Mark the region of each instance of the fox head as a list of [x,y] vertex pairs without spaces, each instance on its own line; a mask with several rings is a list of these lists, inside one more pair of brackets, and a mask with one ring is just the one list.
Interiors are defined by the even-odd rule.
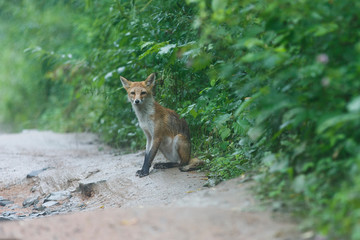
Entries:
[[146,80],[141,82],[132,82],[123,77],[120,77],[123,86],[127,92],[129,101],[135,106],[141,105],[142,104],[148,99],[153,97],[152,90],[155,84],[155,73],[153,73],[148,76]]

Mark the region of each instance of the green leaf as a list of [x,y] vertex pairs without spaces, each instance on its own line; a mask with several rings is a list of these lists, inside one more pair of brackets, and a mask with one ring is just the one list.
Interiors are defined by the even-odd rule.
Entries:
[[229,128],[225,127],[223,128],[221,128],[220,131],[220,135],[222,139],[223,140],[225,140],[229,135],[230,137],[231,131]]
[[314,35],[318,37],[337,30],[338,29],[338,25],[335,23],[327,23],[329,24],[324,24],[316,26],[315,25],[314,31]]
[[300,193],[304,191],[306,187],[306,176],[302,174],[303,175],[299,175],[294,179],[293,184],[294,191],[297,193]]
[[246,63],[250,63],[258,61],[264,58],[263,54],[257,53],[250,53],[246,54],[246,55],[242,57],[242,61]]
[[142,50],[146,47],[154,44],[156,42],[149,41],[151,42],[144,42],[141,46],[141,50]]
[[212,78],[210,82],[210,84],[212,87],[215,86],[215,85],[217,81],[217,79],[213,78]]
[[220,9],[224,9],[227,5],[227,0],[212,0],[212,4],[211,4],[213,12],[214,11],[216,11]]
[[246,40],[245,39],[244,45],[245,47],[250,48],[257,46],[264,46],[264,42],[261,40],[257,38],[250,38]]
[[247,133],[250,138],[254,141],[258,140],[262,135],[264,131],[263,130],[261,127],[252,127],[254,128],[250,128]]
[[245,134],[249,129],[251,125],[250,125],[248,121],[241,119],[237,119],[235,123],[233,123],[233,127],[236,134]]
[[189,113],[195,118],[198,116],[198,112],[196,111],[194,110],[196,109],[191,109]]
[[330,128],[336,126],[334,125],[339,125],[344,124],[348,122],[354,121],[359,122],[360,120],[360,113],[356,112],[357,113],[352,113],[344,114],[328,118],[320,124],[319,125],[316,131],[319,134],[323,133],[325,131]]
[[165,46],[160,48],[160,51],[157,53],[161,55],[168,53],[169,51],[177,46],[176,44],[169,44]]
[[196,71],[202,70],[209,66],[211,62],[212,58],[213,57],[209,54],[202,52],[204,53],[202,53],[198,55],[194,58],[193,67]]
[[262,94],[261,92],[257,92],[259,93],[255,93],[253,96],[245,98],[245,101],[241,103],[240,107],[235,111],[235,115],[237,118],[240,114],[244,113],[247,108],[252,104],[255,99],[259,98]]
[[231,114],[225,114],[221,115],[215,119],[214,124],[215,122],[215,125],[219,127],[229,120],[231,119],[229,118],[233,115]]
[[356,97],[355,97],[351,102],[347,104],[347,108],[349,112],[359,112],[360,110],[360,96]]
[[138,58],[140,60],[147,56],[147,55],[157,52],[159,52],[161,48],[168,44],[168,42],[162,42],[160,43],[154,44],[152,47],[140,55]]

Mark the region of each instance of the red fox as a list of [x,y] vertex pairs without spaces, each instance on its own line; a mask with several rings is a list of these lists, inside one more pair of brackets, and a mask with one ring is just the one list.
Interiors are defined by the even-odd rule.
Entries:
[[132,82],[123,77],[119,77],[123,86],[128,94],[128,98],[131,103],[140,125],[147,139],[145,157],[142,169],[136,172],[136,176],[143,177],[149,175],[149,170],[158,150],[160,150],[169,162],[155,164],[154,169],[162,169],[180,166],[180,171],[189,171],[194,169],[202,163],[198,158],[190,159],[191,151],[191,147],[189,127],[184,119],[180,119],[180,116],[173,110],[163,107],[154,100],[152,91],[155,84],[155,74],[153,73],[148,76],[146,80],[141,82]]

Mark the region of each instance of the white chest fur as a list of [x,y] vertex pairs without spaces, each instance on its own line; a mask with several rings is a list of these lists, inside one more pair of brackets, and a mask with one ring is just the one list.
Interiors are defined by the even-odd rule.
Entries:
[[133,108],[138,119],[140,127],[145,131],[151,134],[152,137],[154,134],[154,130],[155,126],[154,121],[154,116],[155,112],[154,105],[155,104],[149,103],[146,104],[137,106],[138,105],[133,105]]

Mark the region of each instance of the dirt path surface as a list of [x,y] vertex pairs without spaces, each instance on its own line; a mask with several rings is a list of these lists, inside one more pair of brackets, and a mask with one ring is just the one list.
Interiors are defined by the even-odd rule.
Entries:
[[[146,239],[150,240],[161,239],[274,239],[299,239],[294,225],[284,218],[273,219],[271,213],[262,209],[248,191],[249,183],[242,183],[241,179],[236,179],[220,184],[213,188],[202,187],[207,179],[203,173],[194,172],[184,173],[177,169],[151,170],[149,177],[139,178],[134,174],[142,165],[143,153],[123,155],[119,155],[112,149],[101,144],[93,134],[59,134],[51,132],[27,131],[19,134],[0,134],[0,240],[13,239]],[[165,161],[160,155],[155,161]]]

